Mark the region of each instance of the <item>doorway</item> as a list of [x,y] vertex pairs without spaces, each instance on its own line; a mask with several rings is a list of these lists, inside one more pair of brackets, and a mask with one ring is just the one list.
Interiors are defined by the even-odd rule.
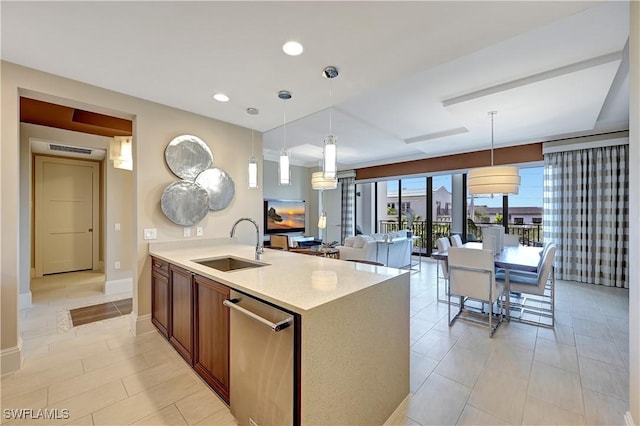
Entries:
[[35,156],[34,188],[35,196],[34,202],[35,236],[35,276],[40,277],[47,274],[99,269],[99,234],[98,230],[100,221],[99,198],[99,166],[97,162],[42,156]]

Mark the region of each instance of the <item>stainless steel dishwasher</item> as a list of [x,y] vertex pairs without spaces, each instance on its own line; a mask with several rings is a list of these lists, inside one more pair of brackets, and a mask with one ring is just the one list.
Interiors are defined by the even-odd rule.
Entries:
[[289,425],[294,424],[294,319],[292,315],[247,295],[231,290],[230,299],[223,302],[230,310],[230,410],[241,426]]

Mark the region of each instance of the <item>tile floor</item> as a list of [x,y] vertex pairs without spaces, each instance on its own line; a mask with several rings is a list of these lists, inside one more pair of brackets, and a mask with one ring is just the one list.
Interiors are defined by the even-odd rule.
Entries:
[[[435,286],[436,264],[425,259],[421,272],[411,273],[411,372],[410,395],[387,421],[389,425],[470,424],[621,424],[628,405],[628,291],[559,281],[557,291],[557,324],[554,330],[512,322],[502,324],[492,340],[488,338],[486,328],[460,321],[448,328],[445,304],[436,302]],[[155,425],[172,424],[235,425],[235,421],[226,407],[191,370],[159,334],[130,335],[128,315],[70,328],[68,309],[130,297],[130,293],[102,296],[102,275],[84,272],[47,277],[32,282],[33,307],[20,312],[25,366],[20,372],[1,378],[2,424]],[[41,421],[6,419],[4,409],[46,408],[57,409],[59,417],[65,417],[63,409],[69,410],[70,418]]]

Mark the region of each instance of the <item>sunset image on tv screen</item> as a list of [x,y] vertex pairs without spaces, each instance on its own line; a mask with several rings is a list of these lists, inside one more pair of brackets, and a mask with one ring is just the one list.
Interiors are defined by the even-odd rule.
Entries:
[[267,218],[267,229],[276,229],[281,230],[300,229],[305,227],[305,209],[304,202],[298,201],[274,201],[272,200],[268,202],[268,206],[266,214]]

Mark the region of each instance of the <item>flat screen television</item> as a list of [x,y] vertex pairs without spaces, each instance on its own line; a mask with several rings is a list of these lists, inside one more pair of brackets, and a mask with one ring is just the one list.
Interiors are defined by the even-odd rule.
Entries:
[[264,228],[266,234],[296,232],[305,232],[305,200],[288,200],[264,199],[264,220],[265,224]]

